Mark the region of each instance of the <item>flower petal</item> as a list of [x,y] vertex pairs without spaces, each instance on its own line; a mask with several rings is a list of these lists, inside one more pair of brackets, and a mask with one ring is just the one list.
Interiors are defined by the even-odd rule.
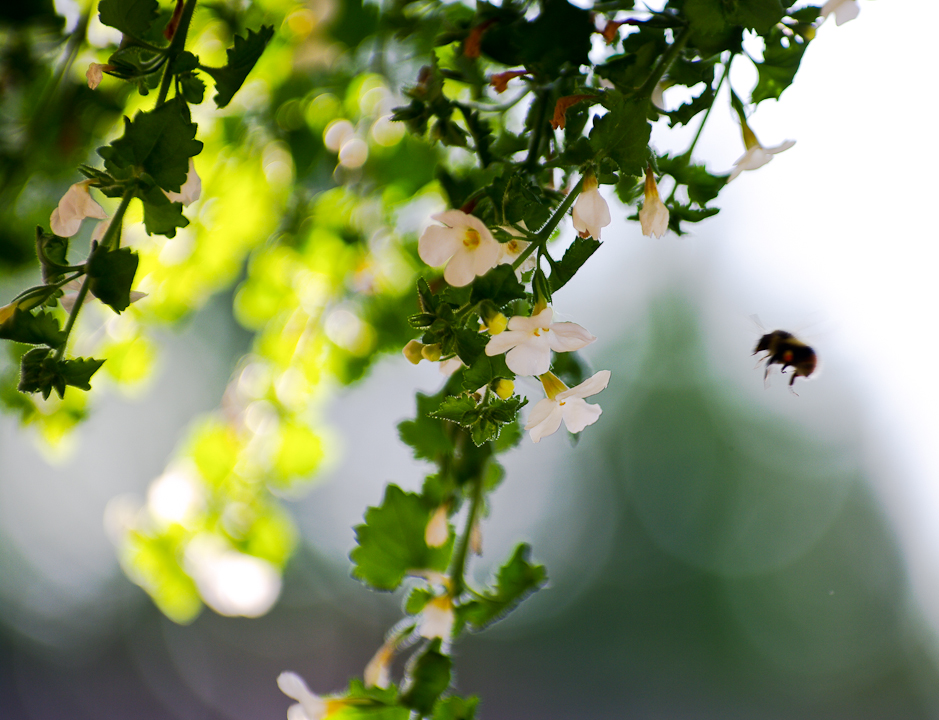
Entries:
[[429,226],[421,235],[418,248],[420,258],[430,266],[436,267],[444,264],[453,256],[462,245],[459,232],[452,229],[439,226]]
[[491,357],[505,353],[521,343],[524,343],[531,334],[530,332],[515,330],[507,330],[499,334],[492,336],[485,349],[486,355]]
[[593,342],[597,339],[583,327],[572,322],[551,323],[548,342],[551,349],[557,352],[568,352],[577,350]]
[[561,407],[557,402],[545,398],[537,403],[530,414],[524,429],[529,430],[532,441],[537,444],[541,438],[551,435],[559,429],[563,414]]
[[[301,706],[307,720],[319,720],[326,715],[326,701],[310,691],[301,677],[294,672],[282,672],[277,679],[278,686],[283,693],[299,702],[300,706],[292,706],[290,710]],[[290,715],[288,710],[288,720]]]
[[597,394],[607,387],[611,377],[611,372],[608,370],[601,370],[583,382],[576,386],[560,393],[555,398],[560,401],[570,398],[585,398]]
[[482,276],[498,264],[501,253],[501,245],[494,239],[489,240],[481,239],[480,243],[472,254],[473,260],[473,270],[475,276]]
[[506,363],[510,370],[519,375],[540,375],[548,371],[550,367],[550,348],[547,336],[531,336],[530,340],[518,345],[506,354]]
[[450,260],[445,269],[444,274],[444,278],[449,285],[456,287],[462,287],[467,285],[472,282],[476,275],[474,271],[474,253],[468,251],[461,246]]
[[602,412],[600,406],[595,404],[590,404],[580,398],[571,398],[559,406],[563,414],[563,419],[568,430],[573,433],[581,432],[584,428],[596,422]]

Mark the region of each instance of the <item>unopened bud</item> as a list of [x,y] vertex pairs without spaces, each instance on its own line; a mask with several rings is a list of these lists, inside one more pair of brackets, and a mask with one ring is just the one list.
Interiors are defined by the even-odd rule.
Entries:
[[478,556],[482,555],[482,541],[481,524],[478,517],[471,528],[469,543],[470,541],[470,548],[474,554]]
[[490,335],[496,335],[504,331],[507,326],[508,320],[503,313],[499,312],[488,319],[486,323]]
[[425,542],[430,547],[441,547],[446,543],[449,537],[448,506],[444,504],[439,506],[431,517],[425,529]]
[[415,340],[410,340],[403,349],[404,356],[413,364],[417,365],[423,357],[422,352],[425,346],[421,343]]
[[423,358],[433,362],[440,360],[442,353],[440,344],[431,344],[429,345],[424,345],[421,350],[421,354]]
[[514,381],[507,379],[501,378],[493,383],[492,388],[499,397],[504,400],[510,398],[514,393]]

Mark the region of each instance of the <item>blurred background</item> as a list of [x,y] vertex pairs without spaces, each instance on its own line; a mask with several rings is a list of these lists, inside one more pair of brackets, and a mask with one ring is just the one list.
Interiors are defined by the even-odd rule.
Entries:
[[[846,25],[822,24],[795,81],[778,102],[763,102],[750,124],[766,147],[794,138],[798,144],[758,171],[741,175],[718,199],[722,212],[681,237],[645,238],[620,205],[595,261],[556,297],[556,311],[600,337],[582,353],[593,368],[613,371],[611,386],[596,398],[604,415],[573,444],[560,433],[534,446],[527,439],[506,457],[507,476],[483,525],[484,553],[472,571],[483,580],[519,540],[530,540],[551,581],[506,620],[456,646],[456,690],[482,696],[481,718],[939,718],[939,415],[939,387],[934,378],[937,236],[930,218],[937,162],[929,66],[939,7],[928,0],[861,1],[860,17]],[[96,387],[91,407],[58,408],[48,418],[15,408],[0,418],[0,715],[5,720],[160,718],[250,720],[284,718],[289,701],[274,685],[278,672],[295,669],[320,694],[340,689],[362,669],[400,614],[401,596],[371,593],[348,576],[354,526],[390,480],[415,490],[426,471],[399,442],[395,425],[413,414],[414,390],[436,391],[443,377],[426,363],[414,368],[396,353],[363,371],[363,380],[316,396],[328,454],[314,483],[283,488],[298,532],[277,605],[259,619],[224,617],[206,608],[186,626],[172,622],[124,575],[108,533],[123,506],[142,503],[194,427],[224,402],[264,319],[250,293],[249,246],[196,277],[205,236],[220,234],[204,210],[192,234],[152,250],[150,310],[166,322],[144,328],[88,323],[89,341],[125,349],[123,370]],[[2,298],[11,297],[33,279],[31,226],[43,222],[90,152],[88,143],[134,102],[106,81],[95,94],[82,85],[84,69],[113,38],[96,35],[64,73],[58,90],[24,136],[11,136],[16,110],[59,46],[54,14],[8,22],[4,36],[4,192],[17,187],[15,199],[4,202]],[[362,7],[257,3],[258,17],[280,17],[283,41],[232,112],[207,123],[207,161],[235,141],[264,169],[256,194],[289,217],[298,187],[315,174],[336,178],[322,121],[288,104],[307,93],[307,109],[324,91],[300,68],[354,66],[346,30]],[[751,354],[761,333],[751,314],[766,328],[791,330],[817,350],[822,370],[791,393],[777,372],[767,388]],[[713,172],[727,172],[743,148],[727,104],[718,101],[697,151]],[[652,135],[657,150],[685,148],[694,129],[671,132],[661,122]],[[752,86],[756,73],[741,59],[730,77],[738,90]],[[199,21],[207,53],[219,16],[207,12]],[[55,6],[70,28],[88,9],[63,3]],[[206,196],[223,187],[222,172],[205,168]],[[289,232],[262,217],[244,233]],[[400,224],[420,224],[435,207],[428,201]],[[43,122],[56,129],[57,144],[43,143]],[[293,74],[277,63],[294,52]],[[282,136],[258,137],[268,125]],[[188,285],[165,283],[186,273]]]

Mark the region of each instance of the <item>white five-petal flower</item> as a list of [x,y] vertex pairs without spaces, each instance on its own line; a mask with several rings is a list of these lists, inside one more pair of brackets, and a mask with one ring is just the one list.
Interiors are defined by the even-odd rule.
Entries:
[[[531,243],[522,239],[514,239],[524,237],[519,231],[509,226],[504,226],[501,228],[514,238],[505,243],[500,243],[500,253],[498,264],[512,264]],[[522,273],[534,269],[536,260],[534,252],[526,258],[516,270],[516,275],[520,277]]]
[[100,219],[106,219],[107,215],[101,206],[91,198],[89,190],[92,180],[85,180],[72,185],[61,199],[57,207],[51,214],[50,221],[52,232],[61,237],[70,237],[76,234],[80,228],[82,220],[88,217]]
[[570,432],[577,433],[597,421],[602,411],[599,405],[587,403],[584,399],[598,393],[608,386],[611,374],[609,370],[602,370],[577,386],[569,389],[553,374],[547,373],[541,378],[548,397],[538,402],[532,410],[525,428],[530,431],[532,442],[537,443],[543,438],[556,432],[559,429],[562,419]]
[[193,158],[189,158],[189,168],[186,180],[181,187],[179,192],[163,191],[171,202],[180,202],[186,207],[200,198],[201,194],[201,179],[195,169]]
[[432,216],[434,220],[442,223],[447,227],[431,226],[420,236],[418,249],[420,258],[429,265],[438,266],[447,263],[443,277],[451,286],[458,287],[468,285],[477,276],[483,275],[497,265],[502,250],[499,243],[495,240],[487,227],[478,218],[458,210],[449,210]]
[[584,178],[582,191],[575,201],[572,213],[573,225],[582,238],[593,237],[599,241],[602,229],[611,223],[611,216],[607,202],[599,192],[597,179],[593,173],[588,173]]
[[823,18],[827,18],[829,14],[834,13],[836,25],[839,26],[857,17],[860,9],[857,0],[828,0],[822,7],[819,14]]
[[656,182],[651,167],[646,167],[644,204],[638,214],[643,234],[650,237],[661,238],[668,229],[669,211],[662,202],[659,195]]
[[515,316],[509,319],[507,330],[491,338],[485,349],[487,355],[492,357],[506,352],[506,363],[513,372],[520,375],[541,375],[547,372],[550,367],[550,354],[552,350],[556,352],[568,352],[580,349],[596,340],[594,336],[578,324],[570,322],[553,323],[553,308],[547,307],[533,317]]
[[740,173],[746,170],[753,170],[761,167],[769,162],[773,155],[784,151],[790,148],[796,143],[792,140],[788,140],[775,147],[766,148],[761,145],[745,120],[741,116],[741,127],[746,148],[746,152],[734,163],[734,167],[727,181],[728,183],[735,179]]

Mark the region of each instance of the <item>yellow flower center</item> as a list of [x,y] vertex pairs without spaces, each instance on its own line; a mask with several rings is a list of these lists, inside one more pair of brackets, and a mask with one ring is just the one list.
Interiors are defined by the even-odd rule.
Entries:
[[463,244],[467,249],[472,250],[476,248],[481,243],[481,238],[479,232],[473,228],[467,228],[463,237]]
[[505,244],[508,252],[512,254],[519,254],[519,245],[517,240],[511,240]]

